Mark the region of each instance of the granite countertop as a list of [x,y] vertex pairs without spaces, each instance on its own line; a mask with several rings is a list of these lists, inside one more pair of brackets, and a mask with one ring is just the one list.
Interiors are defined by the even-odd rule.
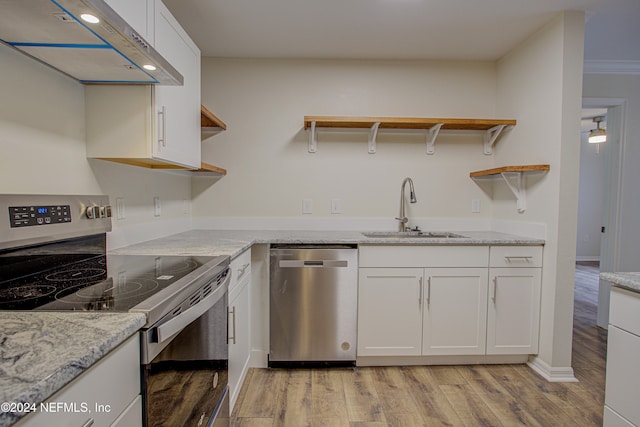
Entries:
[[121,248],[110,252],[114,254],[132,254],[209,256],[228,255],[233,259],[254,244],[303,243],[314,243],[412,245],[544,245],[544,240],[488,231],[460,231],[455,233],[464,236],[460,238],[410,238],[366,237],[359,231],[317,231],[275,230],[271,231],[257,230],[193,230]]
[[601,279],[611,282],[615,285],[619,287],[627,289],[635,292],[640,293],[640,272],[604,272],[599,274]]
[[[44,401],[140,329],[146,321],[145,315],[138,313],[60,312],[18,311],[0,311],[0,392],[0,402],[9,402],[37,404]],[[0,412],[0,427],[10,426],[23,414]]]

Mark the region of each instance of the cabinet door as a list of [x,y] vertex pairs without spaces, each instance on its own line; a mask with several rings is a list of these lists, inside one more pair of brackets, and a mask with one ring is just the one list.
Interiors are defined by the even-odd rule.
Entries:
[[[606,378],[605,404],[612,410],[636,426],[640,425],[640,406],[638,402],[637,385],[640,380],[640,366],[637,361],[640,353],[640,336],[635,335],[610,323],[608,330]],[[613,313],[616,307],[612,303],[611,308]]]
[[410,268],[359,268],[358,316],[358,335],[357,356],[397,356],[420,355],[421,350],[422,326],[422,314],[421,299],[423,290],[422,283],[422,269]]
[[490,270],[490,277],[487,330],[487,354],[536,354],[538,350],[540,304],[541,270],[537,268],[495,268]]
[[200,112],[200,51],[160,0],[155,1],[155,49],[182,74],[184,79],[184,86],[154,86],[157,121],[156,138],[153,148],[153,154],[156,158],[196,168],[201,167]]
[[152,25],[153,21],[149,15],[148,0],[105,0],[108,5],[121,17],[140,35],[149,43],[153,45],[152,35],[153,33]]
[[485,354],[486,336],[487,278],[488,272],[486,268],[429,268],[424,270],[425,281],[423,342],[422,353],[426,355],[458,355]]
[[230,397],[230,410],[232,410],[237,399],[249,366],[250,352],[250,305],[249,290],[250,274],[244,276],[242,281],[236,286],[229,296],[229,321],[228,325],[229,329],[228,335],[229,339],[229,368],[228,373],[229,377]]

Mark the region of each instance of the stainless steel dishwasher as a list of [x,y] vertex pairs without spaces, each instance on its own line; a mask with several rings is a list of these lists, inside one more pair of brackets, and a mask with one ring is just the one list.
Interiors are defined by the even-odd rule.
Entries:
[[270,346],[269,367],[288,366],[341,365],[355,365],[357,336],[357,249],[355,245],[272,245],[270,252]]

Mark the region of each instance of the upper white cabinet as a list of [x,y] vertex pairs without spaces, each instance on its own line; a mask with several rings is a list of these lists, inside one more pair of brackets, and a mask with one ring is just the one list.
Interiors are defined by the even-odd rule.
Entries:
[[[163,57],[183,75],[184,86],[126,86],[122,85],[104,86],[86,86],[85,99],[87,134],[87,157],[153,168],[199,169],[201,165],[200,114],[200,51],[160,0],[149,2],[153,10],[153,24],[147,23],[147,28],[154,31],[147,39]],[[113,8],[127,19],[142,13],[143,5],[129,5],[123,8],[117,5]],[[134,20],[133,26],[143,25],[141,17],[137,25]]]
[[141,36],[149,43],[153,46],[153,21],[152,17],[153,13],[153,0],[106,0],[106,3],[115,11]]

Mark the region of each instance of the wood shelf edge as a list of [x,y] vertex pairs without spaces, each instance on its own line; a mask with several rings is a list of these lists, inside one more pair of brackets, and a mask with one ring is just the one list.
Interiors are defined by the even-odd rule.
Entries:
[[443,124],[442,129],[469,130],[487,130],[497,125],[516,126],[516,120],[487,119],[440,118],[395,117],[359,117],[337,116],[304,116],[304,128],[308,130],[311,126],[311,122],[316,122],[316,128],[369,128],[375,123],[380,123],[380,128],[394,129],[428,129],[437,124]]
[[471,178],[478,177],[483,177],[497,175],[507,172],[526,172],[549,171],[551,166],[547,164],[537,164],[535,165],[530,165],[508,166],[490,169],[471,172],[470,175]]
[[212,128],[219,128],[223,130],[227,130],[227,125],[220,119],[203,105],[201,105],[201,128],[204,128],[208,130]]
[[227,174],[227,170],[223,168],[219,167],[203,162],[202,161],[200,169],[192,170],[195,174],[201,176],[208,175],[223,176]]

